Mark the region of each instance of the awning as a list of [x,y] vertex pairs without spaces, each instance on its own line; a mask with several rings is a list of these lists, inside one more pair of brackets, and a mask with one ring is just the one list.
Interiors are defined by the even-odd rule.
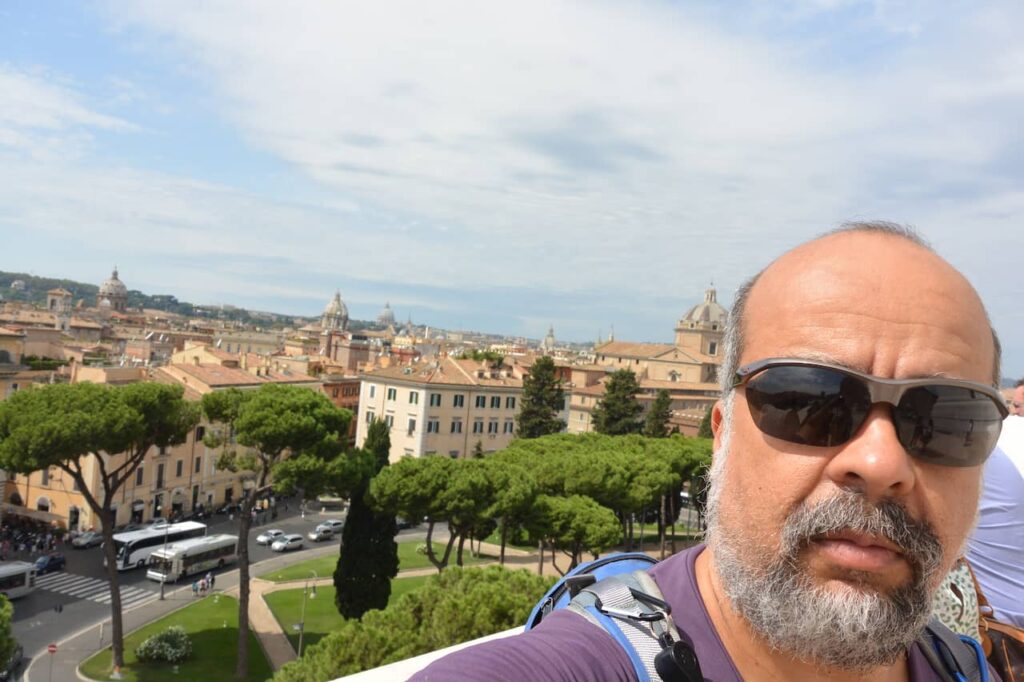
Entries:
[[57,514],[32,509],[3,502],[0,506],[4,514],[12,514],[29,518],[48,523],[52,523],[56,522],[61,523],[65,521],[64,517]]
[[132,502],[132,510],[134,511],[143,510],[145,507],[145,502],[142,500],[136,500]]

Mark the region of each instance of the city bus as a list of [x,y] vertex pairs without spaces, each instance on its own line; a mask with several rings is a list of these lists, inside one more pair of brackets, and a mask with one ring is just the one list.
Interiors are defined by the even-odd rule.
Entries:
[[22,597],[32,592],[36,587],[36,570],[34,564],[21,561],[0,562],[0,594],[4,594],[10,599]]
[[187,539],[205,536],[207,528],[205,524],[192,521],[165,525],[114,535],[113,538],[118,570],[125,570],[144,567],[151,554],[164,546]]
[[237,561],[238,536],[223,534],[216,534],[207,536],[180,541],[166,547],[155,550],[150,557],[146,577],[161,582],[174,582],[191,574],[202,573]]

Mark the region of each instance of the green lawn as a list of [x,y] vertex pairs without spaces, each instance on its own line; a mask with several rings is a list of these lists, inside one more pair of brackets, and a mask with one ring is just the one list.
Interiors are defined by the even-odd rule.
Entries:
[[[317,588],[315,599],[307,597],[305,615],[305,632],[303,642],[303,649],[313,644],[337,628],[343,620],[335,606],[335,588],[331,586],[321,586]],[[297,652],[299,635],[293,626],[301,620],[302,598],[303,588],[274,591],[265,595],[265,600],[284,631],[288,636],[293,647]],[[392,580],[392,591],[389,603],[406,593],[418,588],[426,581],[427,576],[410,577]]]
[[[331,577],[335,569],[338,557],[333,555],[307,560],[258,577],[275,582],[282,582],[294,580],[304,580],[312,577],[311,572],[315,570],[318,576],[322,578]],[[400,570],[427,568],[432,566],[425,554],[417,554],[416,548],[426,543],[420,542],[399,542],[398,549]],[[464,565],[471,565],[495,559],[486,555],[479,557],[472,557],[467,541],[464,550]],[[444,551],[444,544],[435,542],[434,547],[439,557]],[[455,565],[456,544],[453,548],[449,564]]]
[[[121,672],[124,680],[132,682],[168,682],[182,680],[193,682],[220,681],[234,679],[238,605],[237,600],[223,595],[211,595],[146,626],[125,638],[125,665]],[[150,664],[137,661],[134,652],[144,639],[172,625],[181,625],[191,636],[193,651],[192,656],[178,667],[176,674],[170,664]],[[249,680],[260,681],[268,679],[273,673],[254,634],[250,633],[249,646]],[[86,677],[96,680],[108,680],[111,672],[111,654],[109,647],[89,658],[81,667],[81,671]]]

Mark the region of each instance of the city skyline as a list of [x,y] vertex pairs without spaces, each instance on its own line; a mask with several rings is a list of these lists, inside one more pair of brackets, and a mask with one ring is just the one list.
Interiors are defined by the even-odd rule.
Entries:
[[975,284],[1004,343],[1006,376],[1024,375],[1024,292],[1015,278],[1024,244],[1019,121],[1024,105],[1023,50],[1014,34],[1024,10],[1012,2],[934,6],[915,2],[802,1],[723,8],[714,3],[519,3],[515,8],[444,2],[374,7],[318,3],[293,12],[274,3],[128,3],[113,0],[91,3],[7,3],[0,12],[0,236],[11,246],[0,268],[99,283],[117,263],[129,287],[191,301],[315,316],[338,288],[356,318],[373,319],[387,300],[398,318],[538,339],[552,323],[560,340],[587,341],[615,325],[617,338],[662,340],[713,279],[727,308],[738,284],[788,247],[846,220],[888,219],[912,224]]

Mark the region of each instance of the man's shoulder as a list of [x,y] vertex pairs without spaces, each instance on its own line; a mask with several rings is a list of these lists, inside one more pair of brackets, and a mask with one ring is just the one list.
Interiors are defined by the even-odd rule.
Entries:
[[609,634],[576,614],[565,610],[558,610],[546,617],[537,628],[519,635],[477,645],[451,654],[435,662],[410,679],[418,681],[437,680],[451,681],[487,679],[497,681],[521,682],[525,680],[544,682],[597,679],[623,682],[636,679],[627,655]]

